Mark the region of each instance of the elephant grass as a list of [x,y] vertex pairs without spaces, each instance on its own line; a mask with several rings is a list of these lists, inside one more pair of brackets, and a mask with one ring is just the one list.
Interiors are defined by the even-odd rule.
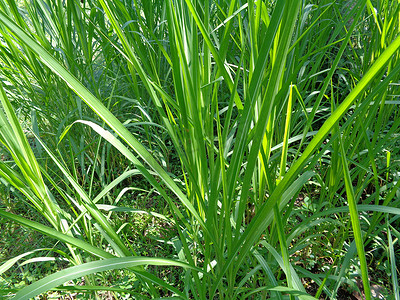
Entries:
[[[63,255],[71,265],[19,290],[14,299],[28,299],[51,290],[63,290],[63,283],[82,278],[90,295],[99,296],[96,277],[102,272],[127,272],[136,283],[130,289],[102,280],[102,288],[118,299],[127,293],[139,298],[230,299],[266,298],[315,299],[322,295],[335,300],[342,282],[352,283],[350,271],[361,278],[365,299],[371,299],[367,250],[385,229],[393,289],[389,294],[398,299],[396,262],[397,232],[394,225],[399,215],[397,160],[395,137],[399,135],[398,84],[400,67],[399,4],[394,1],[374,7],[370,1],[356,0],[349,13],[341,11],[340,3],[329,1],[216,1],[209,0],[161,1],[79,1],[33,0],[18,7],[14,1],[0,1],[1,76],[8,84],[1,87],[0,140],[12,158],[11,162],[0,161],[0,176],[47,220],[45,224],[0,209],[1,217],[33,229],[68,246]],[[146,182],[163,211],[146,213],[174,226],[174,236],[157,242],[173,245],[175,253],[163,253],[164,257],[144,257],[126,230],[134,221],[134,216],[120,226],[118,213],[144,213],[134,200],[126,203],[116,196],[122,188],[144,189],[124,185],[135,176]],[[302,257],[314,239],[324,245],[327,232],[338,233],[320,251],[336,255],[333,264],[321,264],[326,273],[312,272],[293,262]],[[31,148],[18,116],[27,112],[36,145]],[[157,277],[152,270],[174,266],[175,279]],[[5,262],[0,268],[3,275],[26,255]],[[318,287],[316,294],[309,295],[304,283],[312,279]],[[83,291],[76,281],[64,291]],[[383,168],[375,158],[386,154]]]

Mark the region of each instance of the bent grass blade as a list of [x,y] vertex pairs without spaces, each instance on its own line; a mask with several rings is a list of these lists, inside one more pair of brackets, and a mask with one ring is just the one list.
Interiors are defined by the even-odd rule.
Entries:
[[[148,265],[161,266],[177,266],[194,270],[198,272],[204,272],[200,269],[192,266],[185,263],[168,259],[141,257],[136,256],[134,257],[124,257],[112,258],[91,262],[68,268],[50,275],[24,288],[17,293],[13,299],[18,300],[27,300],[58,286],[68,281],[84,276],[95,273],[118,269],[122,269]],[[174,292],[183,297],[185,297],[183,293],[176,289],[172,288]]]

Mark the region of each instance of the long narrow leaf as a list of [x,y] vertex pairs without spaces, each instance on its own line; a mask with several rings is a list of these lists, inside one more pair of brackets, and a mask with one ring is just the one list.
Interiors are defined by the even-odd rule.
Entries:
[[[27,300],[62,284],[70,280],[91,274],[111,270],[128,268],[147,265],[176,266],[192,269],[202,273],[202,270],[181,262],[167,259],[140,257],[121,257],[119,258],[110,258],[93,262],[86,263],[81,265],[71,267],[50,275],[24,288],[17,293],[13,299],[20,300]],[[176,290],[181,296],[183,296],[183,294]]]

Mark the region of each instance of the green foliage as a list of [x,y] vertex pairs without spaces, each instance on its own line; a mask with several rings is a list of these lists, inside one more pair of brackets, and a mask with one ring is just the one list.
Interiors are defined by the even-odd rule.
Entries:
[[[20,2],[0,0],[0,74],[1,82],[0,141],[3,146],[0,173],[2,179],[0,216],[2,226],[24,226],[48,238],[34,249],[28,246],[5,253],[0,268],[2,294],[28,300],[42,293],[57,295],[76,293],[83,297],[213,299],[305,299],[346,297],[342,293],[359,292],[370,300],[378,286],[386,297],[398,299],[399,223],[400,187],[398,138],[400,134],[399,86],[400,8],[398,1],[241,1],[187,0],[183,1],[97,0],[33,0]],[[46,264],[47,271],[20,267],[38,262]],[[21,277],[30,278],[29,285],[14,282]],[[368,270],[382,269],[382,274],[374,278]],[[11,270],[23,270],[19,276],[11,275]],[[8,233],[7,239],[19,239]]]

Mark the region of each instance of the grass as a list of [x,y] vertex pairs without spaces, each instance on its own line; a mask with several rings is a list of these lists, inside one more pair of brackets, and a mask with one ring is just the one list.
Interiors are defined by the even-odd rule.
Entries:
[[[398,299],[398,264],[399,186],[397,138],[399,134],[399,12],[399,3],[359,0],[343,11],[341,1],[224,1],[110,1],[106,0],[80,1],[32,0],[28,2],[0,1],[1,79],[0,139],[6,160],[0,162],[2,182],[1,224],[15,224],[38,231],[45,239],[35,250],[27,246],[6,256],[0,269],[6,298],[29,299],[44,293],[51,295],[75,294],[85,298],[110,298],[259,299],[303,299],[348,297],[353,290],[371,300],[377,284],[388,299]],[[47,272],[26,268],[33,281],[30,285],[16,284],[11,272],[20,268],[23,260],[29,266],[38,261],[51,266]],[[386,266],[378,277],[370,271]],[[6,239],[19,240],[10,234]]]

